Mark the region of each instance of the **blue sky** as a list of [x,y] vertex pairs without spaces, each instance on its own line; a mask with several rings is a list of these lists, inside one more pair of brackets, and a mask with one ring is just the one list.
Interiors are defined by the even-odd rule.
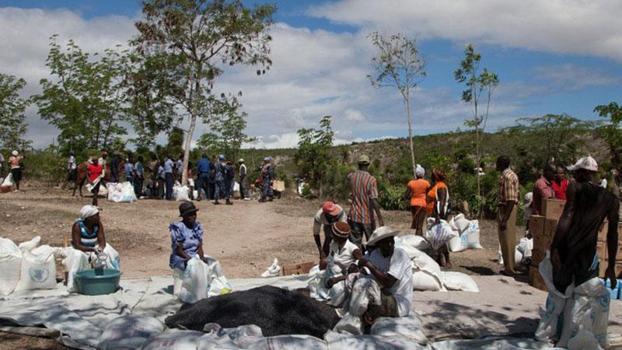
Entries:
[[[587,5],[581,0],[520,1],[496,2],[492,0],[389,0],[290,1],[276,1],[278,10],[274,18],[273,67],[266,77],[256,78],[251,69],[237,68],[224,74],[217,86],[224,91],[242,90],[244,108],[249,114],[249,133],[260,138],[259,146],[272,147],[295,145],[297,128],[315,126],[323,114],[334,115],[334,125],[340,142],[406,135],[405,118],[400,99],[394,89],[373,89],[365,77],[370,71],[369,62],[374,52],[366,37],[369,32],[378,30],[384,33],[400,32],[417,39],[419,48],[426,62],[427,75],[414,96],[415,132],[422,134],[460,129],[470,112],[469,106],[460,101],[462,87],[453,80],[453,72],[462,58],[464,46],[472,42],[483,56],[482,66],[499,74],[501,83],[495,92],[490,118],[490,130],[514,124],[515,118],[564,113],[584,119],[595,119],[594,106],[622,98],[622,1],[604,0]],[[140,2],[128,0],[87,1],[45,0],[0,1],[0,50],[9,52],[0,55],[0,65],[13,74],[24,76],[29,83],[28,92],[37,93],[39,79],[46,76],[44,63],[47,52],[47,36],[57,32],[63,40],[73,38],[87,50],[98,51],[126,41],[134,34],[133,23],[140,15]],[[30,135],[40,147],[52,139],[56,131],[36,117],[36,109],[29,109]],[[257,1],[244,1],[251,6]]]

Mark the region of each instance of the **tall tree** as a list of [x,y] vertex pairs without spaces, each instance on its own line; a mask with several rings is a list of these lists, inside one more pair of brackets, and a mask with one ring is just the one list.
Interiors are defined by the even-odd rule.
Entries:
[[43,91],[41,95],[35,96],[35,100],[39,107],[41,117],[60,130],[58,142],[64,152],[106,147],[116,138],[127,133],[121,122],[125,120],[125,95],[122,87],[127,58],[126,53],[119,48],[115,50],[107,49],[103,55],[86,53],[71,39],[64,50],[57,42],[57,35],[51,37],[50,50],[46,64],[55,80],[43,79],[40,82]]
[[608,144],[610,149],[611,161],[612,165],[618,169],[622,166],[622,131],[620,128],[620,124],[622,121],[622,105],[620,105],[616,102],[610,102],[609,104],[596,106],[594,111],[598,113],[600,117],[608,119],[601,129],[601,133]]
[[205,151],[222,153],[229,159],[233,160],[237,159],[243,143],[250,142],[254,140],[245,133],[245,129],[247,124],[246,119],[247,113],[240,111],[241,105],[238,100],[234,97],[229,96],[228,98],[223,97],[223,101],[219,101],[219,106],[213,110],[213,115],[208,124],[210,131],[202,135],[197,143],[200,148]]
[[[476,146],[476,167],[479,169],[481,162],[481,140],[487,124],[492,97],[494,89],[499,84],[499,79],[497,74],[489,71],[485,68],[480,72],[480,68],[481,54],[475,51],[473,45],[469,44],[465,49],[465,57],[461,62],[459,67],[454,73],[455,80],[465,84],[466,88],[462,93],[462,100],[467,103],[472,103],[473,109],[473,118],[465,121],[465,125],[474,129],[476,138],[475,142]],[[481,188],[481,182],[478,170],[477,183],[478,199],[482,197]],[[484,94],[485,108],[480,109],[482,94]],[[481,214],[481,204],[478,208]],[[479,200],[480,204],[483,201]]]
[[271,17],[276,8],[272,5],[260,5],[250,9],[244,6],[241,0],[144,0],[143,5],[143,19],[135,24],[140,34],[132,41],[137,54],[147,58],[158,57],[158,78],[168,81],[168,93],[174,101],[177,113],[176,120],[189,123],[185,137],[183,183],[187,181],[187,169],[191,144],[198,117],[209,122],[215,98],[212,93],[216,79],[223,73],[224,67],[239,64],[258,65],[257,75],[263,74],[271,64],[268,44],[272,40],[267,30],[271,22]]
[[20,97],[20,91],[24,88],[26,84],[25,80],[14,76],[0,73],[0,148],[18,149],[22,149],[29,145],[30,141],[24,140],[23,137],[27,129],[24,112],[26,108],[30,103],[30,100]]
[[331,153],[331,148],[333,144],[334,134],[331,125],[332,116],[325,116],[321,119],[319,129],[309,128],[303,128],[298,130],[299,141],[297,150],[295,156],[295,161],[298,167],[301,177],[307,180],[312,187],[318,188],[320,197],[324,194],[323,187],[324,179],[329,172],[331,165],[335,161],[335,157]]
[[370,41],[377,49],[377,56],[372,59],[373,74],[368,76],[373,86],[380,87],[388,86],[397,88],[403,100],[406,110],[408,125],[408,133],[411,157],[413,176],[414,178],[416,169],[413,136],[412,93],[421,80],[426,74],[424,70],[424,62],[416,46],[416,40],[405,37],[401,34],[396,34],[386,37],[376,32],[369,34]]

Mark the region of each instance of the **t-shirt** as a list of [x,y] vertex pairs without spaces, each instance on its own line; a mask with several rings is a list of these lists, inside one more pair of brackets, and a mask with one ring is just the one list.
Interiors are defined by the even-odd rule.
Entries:
[[321,226],[325,225],[329,225],[336,222],[347,222],[347,217],[344,210],[339,206],[337,205],[341,210],[340,214],[336,218],[336,220],[329,222],[328,220],[328,216],[324,213],[322,209],[318,210],[314,218],[313,235],[320,235]]
[[533,200],[531,206],[533,215],[542,215],[542,203],[544,199],[554,198],[555,194],[554,191],[549,182],[545,177],[541,176],[534,184],[533,195]]
[[134,166],[132,163],[128,162],[126,163],[125,164],[125,173],[126,177],[133,177],[134,170]]
[[332,240],[330,244],[329,255],[327,260],[328,264],[328,269],[333,272],[336,273],[347,270],[348,267],[356,262],[356,260],[353,255],[353,252],[360,248],[348,240],[346,242],[342,248],[340,249],[336,241]]
[[103,172],[103,166],[100,164],[89,163],[87,167],[88,175],[88,179],[90,183],[94,183],[97,179],[97,178],[101,176]]
[[428,191],[427,196],[427,205],[426,209],[428,214],[431,215],[434,211],[434,209],[436,205],[437,198],[437,194],[438,190],[443,189],[447,190],[448,189],[445,183],[440,181],[439,181]]
[[196,222],[193,228],[189,228],[181,221],[179,222],[171,223],[169,229],[171,237],[172,249],[169,264],[171,268],[177,268],[181,270],[185,270],[185,260],[180,256],[176,254],[176,248],[178,244],[182,245],[184,251],[188,256],[193,257],[197,254],[202,244],[204,232],[201,223]]
[[350,183],[352,203],[348,217],[353,222],[365,224],[371,224],[372,221],[370,203],[371,199],[378,199],[377,180],[367,171],[358,170],[347,175]]
[[384,257],[379,249],[375,249],[370,253],[366,254],[365,258],[381,271],[388,274],[397,279],[394,285],[388,290],[390,294],[394,296],[397,302],[398,314],[401,317],[409,315],[411,308],[412,301],[414,293],[413,292],[414,285],[413,284],[412,263],[405,251],[400,248],[394,248],[393,256],[388,257]]
[[167,159],[164,164],[164,172],[167,173],[173,173],[174,164],[172,160],[171,159]]
[[562,200],[566,200],[566,192],[568,185],[568,180],[566,179],[562,179],[561,181],[562,182],[552,181],[551,185],[555,194],[555,198],[558,199]]
[[11,169],[18,169],[21,167],[20,163],[22,159],[22,157],[20,156],[10,156],[9,159],[9,164]]
[[422,207],[426,207],[426,193],[430,187],[430,183],[424,179],[416,179],[411,181],[406,185],[410,191],[411,195],[410,204],[412,206]]

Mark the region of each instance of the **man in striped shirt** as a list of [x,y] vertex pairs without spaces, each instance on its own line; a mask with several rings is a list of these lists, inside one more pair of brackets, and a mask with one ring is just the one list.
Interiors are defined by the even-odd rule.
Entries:
[[[349,174],[348,179],[351,190],[351,205],[348,217],[348,222],[351,228],[352,233],[349,239],[358,246],[362,248],[363,233],[367,241],[378,224],[379,227],[384,225],[378,201],[377,181],[368,171],[370,161],[368,156],[362,154],[358,161],[358,170]],[[377,223],[374,216],[374,211],[377,217]]]
[[499,180],[498,203],[498,233],[504,264],[504,269],[503,274],[512,276],[516,273],[514,269],[514,251],[516,244],[516,230],[517,204],[519,200],[519,181],[517,175],[510,169],[510,159],[505,156],[500,156],[496,162],[496,168],[501,174]]

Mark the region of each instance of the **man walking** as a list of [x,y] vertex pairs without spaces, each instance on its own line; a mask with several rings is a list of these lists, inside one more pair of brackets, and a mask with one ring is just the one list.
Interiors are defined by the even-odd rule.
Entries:
[[511,276],[515,275],[514,264],[514,252],[516,244],[516,220],[518,207],[517,206],[519,199],[519,181],[517,176],[510,168],[510,159],[506,156],[499,156],[496,162],[496,168],[501,174],[499,180],[498,203],[498,233],[504,265],[504,269],[501,274]]
[[238,162],[239,166],[238,170],[239,178],[239,185],[240,199],[245,200],[250,200],[250,198],[248,198],[247,189],[248,185],[247,174],[247,168],[245,164],[244,163],[244,159],[240,158]]
[[[352,230],[350,240],[358,246],[362,247],[364,234],[366,240],[369,240],[369,238],[376,227],[376,222],[379,227],[385,226],[378,201],[377,180],[368,171],[370,161],[368,155],[361,155],[358,160],[358,170],[349,174],[347,178],[349,182],[351,191],[351,202],[352,202],[348,216],[348,222]],[[375,221],[374,212],[377,217],[377,222]]]
[[209,183],[210,173],[212,169],[212,166],[206,154],[202,154],[201,158],[197,164],[197,184],[198,196],[197,200],[200,201],[202,197],[201,192],[203,191],[206,199],[209,199]]
[[165,161],[164,164],[164,172],[166,184],[166,199],[169,200],[173,200],[172,196],[174,181],[174,175],[173,173],[175,165],[170,156],[167,156]]

